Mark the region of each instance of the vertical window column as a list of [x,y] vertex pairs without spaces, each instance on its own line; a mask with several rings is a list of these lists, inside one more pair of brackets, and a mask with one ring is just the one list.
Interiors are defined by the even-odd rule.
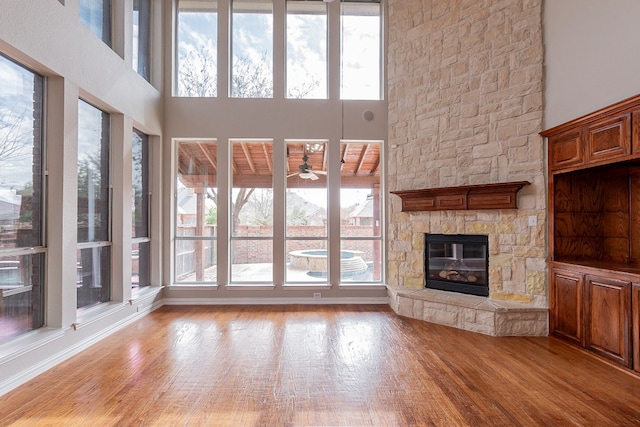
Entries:
[[86,308],[111,300],[111,235],[110,231],[111,201],[109,173],[110,147],[110,119],[109,114],[85,102],[80,99],[78,114],[78,219],[77,285],[77,308]]
[[218,218],[217,151],[217,143],[214,139],[200,141],[177,141],[177,175],[175,183],[175,201],[174,282],[182,284],[217,284],[217,236]]

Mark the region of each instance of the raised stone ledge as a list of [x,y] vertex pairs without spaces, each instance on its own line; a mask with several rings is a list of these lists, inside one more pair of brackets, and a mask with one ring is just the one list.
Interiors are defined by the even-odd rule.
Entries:
[[489,298],[430,289],[416,289],[397,286],[387,285],[389,304],[396,314],[420,320],[493,336],[546,336],[548,332],[548,309],[543,307],[534,307],[514,302],[493,300]]

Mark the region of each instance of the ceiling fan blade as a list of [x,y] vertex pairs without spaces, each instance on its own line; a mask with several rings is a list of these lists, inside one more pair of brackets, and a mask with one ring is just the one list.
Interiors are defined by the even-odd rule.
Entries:
[[289,174],[285,177],[287,178],[298,175],[300,174],[297,172]]
[[327,173],[327,171],[317,170],[319,171],[313,171],[313,173],[321,175],[326,175]]

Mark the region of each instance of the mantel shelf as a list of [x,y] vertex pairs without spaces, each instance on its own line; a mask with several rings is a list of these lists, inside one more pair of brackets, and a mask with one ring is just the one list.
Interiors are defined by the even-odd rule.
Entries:
[[504,209],[517,209],[517,193],[523,186],[531,184],[527,181],[512,182],[437,188],[397,191],[390,192],[402,198],[402,212],[415,211],[469,210]]

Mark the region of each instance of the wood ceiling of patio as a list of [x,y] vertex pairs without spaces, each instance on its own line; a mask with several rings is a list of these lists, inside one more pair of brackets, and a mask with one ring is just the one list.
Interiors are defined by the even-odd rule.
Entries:
[[[232,166],[234,187],[261,188],[272,188],[273,158],[273,147],[271,142],[253,141],[233,142],[233,159]],[[371,188],[380,182],[380,144],[354,143],[341,143],[341,179],[343,188]],[[209,142],[190,141],[179,143],[178,170],[183,184],[193,188],[203,186],[215,187],[217,170],[217,145]],[[327,171],[328,162],[326,144],[322,144],[319,150],[309,150],[308,146],[313,146],[315,142],[302,142],[298,143],[287,143],[286,171],[288,188],[305,187],[326,187],[326,175],[318,174],[318,180],[303,179],[296,175],[303,160],[305,152],[308,158],[307,163],[314,171]]]

